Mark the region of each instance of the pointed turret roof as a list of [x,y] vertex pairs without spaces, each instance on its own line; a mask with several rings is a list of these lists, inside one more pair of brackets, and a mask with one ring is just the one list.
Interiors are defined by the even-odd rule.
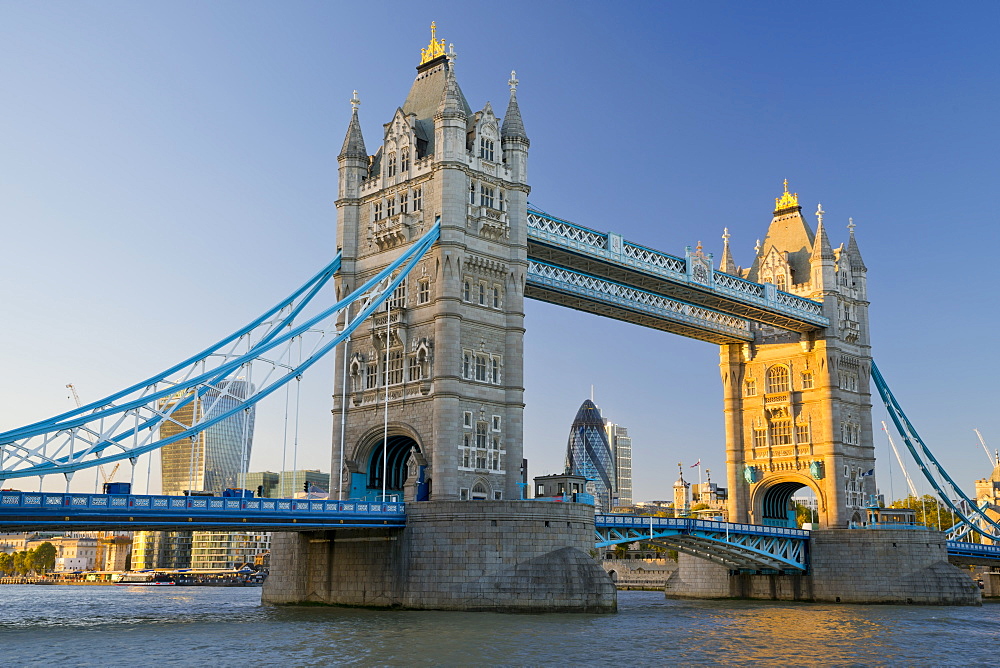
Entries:
[[776,207],[767,234],[755,260],[746,277],[754,281],[758,280],[760,262],[774,249],[785,254],[792,271],[792,283],[800,283],[808,280],[811,271],[809,260],[813,249],[814,235],[810,227],[802,215],[797,193],[788,192],[786,179],[784,195],[776,199]]
[[353,107],[352,115],[342,148],[338,158],[358,158],[367,159],[368,155],[366,150],[362,132],[358,116],[358,107],[360,103],[355,89],[351,102]]
[[834,251],[826,233],[823,223],[823,212],[820,204],[817,210],[818,224],[813,249],[810,258],[812,262],[828,260],[831,261],[835,260]]
[[511,78],[508,83],[510,87],[510,98],[506,112],[501,127],[501,138],[506,139],[519,139],[526,142],[528,141],[516,97],[516,89],[519,82],[516,78],[516,73],[512,69]]
[[447,67],[445,74],[445,81],[437,111],[439,113],[450,113],[465,116],[471,115],[466,102],[464,96],[458,86],[452,67]]
[[851,268],[853,270],[867,271],[855,238],[853,218],[849,218],[849,223],[848,227],[850,232],[847,253]]
[[724,228],[724,233],[722,237],[724,241],[724,247],[721,261],[719,267],[719,271],[735,275],[738,272],[738,268],[735,263],[732,256],[729,243],[730,235],[727,228]]

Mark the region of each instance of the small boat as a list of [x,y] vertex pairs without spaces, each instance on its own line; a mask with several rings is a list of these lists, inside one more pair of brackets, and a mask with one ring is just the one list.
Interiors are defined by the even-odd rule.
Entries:
[[118,586],[172,586],[177,584],[166,575],[153,572],[126,572],[114,583]]

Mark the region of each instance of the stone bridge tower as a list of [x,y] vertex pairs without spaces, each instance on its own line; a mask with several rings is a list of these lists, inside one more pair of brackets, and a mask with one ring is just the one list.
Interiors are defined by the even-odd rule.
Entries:
[[807,335],[756,325],[754,344],[722,346],[720,363],[724,390],[731,521],[795,527],[789,497],[804,486],[813,489],[818,500],[820,525],[830,528],[843,527],[864,517],[861,510],[875,491],[869,374],[871,362],[865,268],[851,225],[848,245],[833,249],[824,226],[821,206],[817,211],[818,223],[815,234],[802,215],[797,194],[788,193],[786,180],[784,193],[779,197],[767,235],[750,269],[735,268],[728,246],[728,233],[720,270],[772,285],[778,290],[821,301],[830,327]]
[[[402,284],[386,309],[380,310],[352,336],[347,353],[344,497],[373,499],[385,489],[408,500],[517,499],[521,493],[523,388],[522,374],[524,281],[526,272],[527,158],[529,145],[516,98],[517,81],[512,71],[508,107],[501,123],[489,102],[473,113],[455,77],[455,52],[435,37],[433,24],[431,42],[423,52],[410,93],[386,124],[374,156],[367,153],[359,119],[357,98],[339,160],[338,246],[343,255],[336,288],[341,296],[386,267],[438,220],[441,226],[440,239]],[[343,350],[338,350],[332,472],[339,469]],[[382,469],[386,383],[388,387],[387,475]]]

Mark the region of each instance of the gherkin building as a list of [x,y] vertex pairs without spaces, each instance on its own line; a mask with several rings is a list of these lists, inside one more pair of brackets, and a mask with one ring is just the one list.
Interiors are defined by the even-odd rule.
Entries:
[[587,479],[587,488],[595,495],[597,510],[607,513],[612,509],[616,478],[613,459],[602,416],[598,407],[589,398],[581,406],[571,427],[567,448],[566,469],[571,474],[583,476]]

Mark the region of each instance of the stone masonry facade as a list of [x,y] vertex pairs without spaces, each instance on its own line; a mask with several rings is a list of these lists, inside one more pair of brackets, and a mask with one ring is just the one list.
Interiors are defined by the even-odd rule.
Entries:
[[[512,72],[507,110],[502,123],[488,102],[480,111],[472,112],[455,78],[454,58],[434,46],[435,57],[421,63],[409,95],[385,125],[379,148],[372,156],[366,152],[356,103],[339,161],[338,249],[342,254],[342,268],[335,281],[341,297],[386,267],[436,223],[440,223],[440,238],[397,291],[387,309],[379,310],[349,341],[346,394],[338,369],[333,410],[338,419],[346,403],[345,462],[342,470],[339,458],[339,419],[334,439],[332,471],[341,470],[346,487],[365,479],[369,495],[376,481],[372,473],[382,447],[385,392],[388,383],[389,438],[406,450],[392,465],[412,473],[417,462],[424,467],[430,500],[520,498],[523,396],[523,305],[526,270],[527,172],[528,142],[520,116]],[[338,350],[338,366],[345,354]]]
[[801,334],[754,324],[755,342],[721,346],[720,363],[724,394],[730,521],[766,524],[784,519],[792,493],[805,486],[813,490],[818,500],[820,525],[832,529],[863,521],[863,511],[875,489],[869,374],[871,367],[866,272],[851,224],[848,245],[833,249],[829,240],[820,207],[817,212],[818,223],[815,232],[803,217],[797,194],[786,192],[777,200],[772,222],[750,268],[735,267],[726,241],[720,270],[765,284],[767,288],[820,301],[831,326],[813,333]]
[[276,534],[271,576],[265,583],[263,598],[265,603],[290,604],[309,602],[355,606],[505,612],[613,612],[616,608],[616,589],[610,577],[591,556],[594,527],[593,507],[584,504],[531,501],[487,501],[479,503],[447,501],[410,504],[406,529],[331,531]]

